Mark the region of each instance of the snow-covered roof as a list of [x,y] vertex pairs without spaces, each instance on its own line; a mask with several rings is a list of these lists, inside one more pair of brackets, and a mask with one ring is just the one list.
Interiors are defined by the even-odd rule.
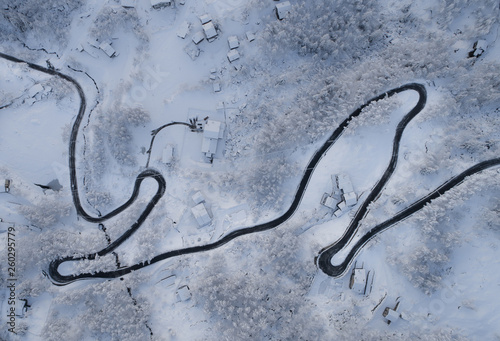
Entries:
[[215,139],[223,138],[224,133],[224,129],[225,127],[223,123],[219,121],[211,120],[209,118],[205,124],[203,136],[206,138]]
[[384,309],[383,316],[387,319],[389,323],[393,322],[399,319],[401,315],[396,311],[388,307]]
[[327,207],[334,209],[336,208],[337,201],[332,198],[328,193],[324,193],[324,194],[321,200],[321,204]]
[[191,210],[200,227],[204,226],[210,223],[211,222],[211,218],[203,203],[201,203],[191,208]]
[[99,45],[99,48],[107,54],[110,58],[115,56],[116,55],[116,51],[115,50],[109,43],[105,42],[104,42]]
[[192,199],[195,205],[197,205],[205,201],[205,199],[203,195],[200,191],[197,191],[194,195],[193,193]]
[[121,3],[122,7],[127,8],[134,8],[136,3],[136,1],[134,0],[121,0]]
[[214,84],[213,82],[213,88],[214,92],[220,92],[221,90],[221,86],[219,82],[215,82]]
[[335,211],[334,212],[335,217],[339,218],[340,217],[344,214],[344,211],[340,210],[342,209],[338,209]]
[[168,287],[174,285],[176,280],[176,276],[174,275],[170,275],[160,280],[162,286],[164,287]]
[[344,200],[346,204],[346,205],[350,207],[356,205],[357,203],[357,197],[355,193],[353,192],[347,192],[349,193],[344,193],[343,198],[344,196]]
[[173,153],[174,151],[172,146],[169,145],[164,148],[162,155],[162,162],[166,164],[168,164],[172,162],[173,160]]
[[205,153],[207,157],[210,157],[216,153],[218,141],[219,140],[215,139],[204,138],[202,144],[202,152]]
[[347,206],[345,202],[346,201],[340,201],[342,202],[338,203],[337,207],[341,210],[345,212],[346,210],[347,212]]
[[172,4],[172,0],[151,0],[151,6],[155,9],[160,9],[164,7],[170,6]]
[[342,191],[344,194],[347,193],[354,192],[353,187],[348,175],[346,174],[341,174],[337,176],[337,182],[338,186]]
[[278,17],[280,20],[286,18],[288,15],[291,9],[291,5],[289,1],[284,1],[286,2],[278,3],[276,6],[276,13]]
[[199,44],[200,42],[204,40],[205,36],[203,32],[202,31],[198,31],[193,35],[192,40],[195,44]]
[[228,52],[227,57],[230,62],[232,62],[240,58],[240,56],[237,50],[232,50]]
[[366,289],[366,281],[367,277],[365,269],[363,269],[357,268],[359,269],[354,269],[350,279],[350,283],[349,285],[350,289],[351,289],[361,294],[364,294]]
[[189,32],[189,28],[190,26],[188,22],[186,21],[184,21],[179,27],[176,32],[177,36],[183,39],[186,37]]
[[210,15],[208,14],[204,14],[199,17],[199,18],[202,24],[202,25],[207,23],[211,21],[212,19]]
[[230,49],[234,49],[239,47],[239,41],[237,37],[238,36],[231,36],[229,37],[228,38],[228,44]]
[[247,33],[246,31],[246,36],[248,40],[248,41],[253,42],[251,41],[255,40],[255,34],[252,32],[248,31]]
[[207,39],[209,39],[209,40],[214,38],[218,35],[217,34],[215,27],[212,22],[208,22],[208,23],[202,25],[204,31]]
[[186,301],[190,299],[191,298],[191,294],[189,289],[188,286],[184,285],[184,286],[178,288],[176,293],[177,295],[178,301]]

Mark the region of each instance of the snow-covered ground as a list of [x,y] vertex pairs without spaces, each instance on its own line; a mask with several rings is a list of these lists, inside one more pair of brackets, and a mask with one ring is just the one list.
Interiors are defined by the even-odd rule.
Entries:
[[[403,132],[397,168],[378,199],[372,205],[353,241],[468,167],[500,155],[499,10],[497,1],[472,2],[457,0],[443,2],[292,0],[288,17],[278,21],[274,9],[283,0],[174,0],[170,6],[154,10],[149,0],[137,0],[131,9],[121,5],[131,1],[110,0],[25,2],[16,5],[0,0],[0,52],[70,75],[82,86],[88,103],[76,144],[76,171],[82,205],[93,216],[102,216],[129,200],[136,176],[148,166],[159,171],[166,180],[166,192],[139,230],[113,252],[97,259],[62,264],[59,269],[62,274],[108,271],[146,261],[166,252],[215,242],[235,230],[273,220],[287,211],[309,159],[344,118],[372,97],[406,83],[417,82],[427,86],[427,105]],[[329,278],[314,265],[320,251],[342,237],[352,217],[387,167],[397,124],[419,100],[415,91],[406,91],[366,107],[318,163],[298,208],[290,220],[270,231],[244,236],[211,251],[170,258],[112,280],[90,279],[55,287],[46,275],[49,263],[58,257],[86,255],[100,251],[123,234],[136,221],[158,188],[154,180],[145,179],[136,202],[101,226],[78,217],[72,199],[68,165],[69,135],[81,103],[74,87],[63,80],[0,57],[0,184],[10,179],[9,193],[0,186],[1,318],[0,340],[370,340],[374,339],[487,340],[500,338],[498,303],[500,223],[499,171],[495,168],[476,174],[414,215],[373,239],[357,256],[356,265],[370,272],[366,296],[349,288],[351,270],[341,278]],[[319,201],[333,189],[332,175],[348,174],[359,202],[339,218]],[[210,119],[224,124],[212,162],[201,151],[207,135],[179,124],[157,133],[151,150],[152,131],[171,122],[196,120],[203,127]],[[210,222],[201,228],[192,210],[196,193],[201,192]],[[200,18],[207,13],[218,33],[213,41],[206,38]],[[230,61],[228,37],[238,38],[238,59]],[[401,317],[387,325],[383,309],[396,308]],[[110,44],[114,57],[106,55],[103,43]],[[350,246],[333,259],[341,263]],[[192,39],[200,34],[205,38],[197,44]],[[13,320],[17,334],[8,331]],[[7,316],[14,305],[16,318]]]

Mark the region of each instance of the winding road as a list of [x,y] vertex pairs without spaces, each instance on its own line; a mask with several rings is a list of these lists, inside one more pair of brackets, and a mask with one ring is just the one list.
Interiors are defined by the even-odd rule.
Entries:
[[[343,275],[361,248],[376,235],[421,209],[431,201],[462,182],[466,177],[486,169],[500,164],[500,158],[482,162],[466,170],[385,222],[374,227],[355,244],[342,264],[333,265],[331,261],[336,254],[350,243],[357,231],[359,224],[368,212],[368,206],[375,201],[396,169],[401,138],[404,130],[410,121],[426,106],[427,94],[424,86],[416,83],[410,83],[384,93],[369,100],[352,113],[338,126],[327,140],[314,154],[306,167],[291,204],[287,211],[279,217],[269,222],[239,229],[228,234],[214,243],[170,251],[159,255],[147,261],[124,267],[112,271],[63,275],[57,270],[62,263],[94,259],[98,256],[104,256],[112,252],[136,232],[165,193],[166,185],[164,177],[155,169],[146,169],[137,176],[131,197],[121,206],[101,217],[94,217],[88,214],[81,205],[78,188],[75,157],[76,143],[80,126],[86,110],[86,99],[82,88],[75,79],[56,70],[42,67],[5,54],[0,53],[1,58],[17,63],[23,63],[35,70],[62,78],[75,86],[80,98],[80,109],[71,130],[69,149],[69,158],[70,178],[73,201],[78,215],[89,222],[100,223],[121,213],[135,201],[139,193],[142,181],[147,178],[153,178],[158,184],[158,190],[138,218],[127,231],[105,248],[97,252],[81,257],[68,256],[57,259],[50,263],[48,271],[50,278],[55,285],[65,285],[81,279],[100,278],[116,278],[155,263],[169,258],[216,249],[240,236],[272,229],[282,224],[292,217],[299,206],[309,182],[316,167],[324,155],[343,133],[348,126],[351,119],[360,115],[363,109],[373,102],[406,91],[416,91],[419,95],[418,103],[398,124],[393,142],[392,156],[388,166],[381,178],[373,188],[359,208],[344,234],[336,243],[322,250],[316,260],[321,270],[330,276],[337,277]],[[173,122],[153,131],[152,145],[155,135],[164,127],[175,124],[190,125],[186,123]]]

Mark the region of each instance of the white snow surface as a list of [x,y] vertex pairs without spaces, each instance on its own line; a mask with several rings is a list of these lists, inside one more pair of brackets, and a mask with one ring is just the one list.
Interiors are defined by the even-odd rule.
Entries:
[[[167,183],[166,192],[143,225],[112,254],[60,266],[61,274],[115,270],[117,258],[123,267],[147,261],[165,252],[212,243],[233,231],[275,219],[287,210],[309,159],[337,126],[320,127],[341,120],[371,97],[404,83],[417,82],[427,85],[427,106],[408,126],[403,134],[396,171],[363,221],[351,245],[378,222],[388,219],[456,174],[478,162],[497,156],[500,149],[498,77],[500,48],[497,42],[499,26],[482,6],[459,1],[445,9],[459,15],[453,16],[430,0],[419,3],[384,1],[377,5],[392,33],[375,32],[370,38],[380,43],[366,48],[351,26],[352,41],[342,43],[326,34],[316,39],[313,2],[290,1],[285,20],[276,19],[274,0],[186,0],[155,11],[149,1],[136,1],[133,8],[123,9],[120,1],[91,0],[74,9],[66,40],[55,43],[57,54],[27,48],[45,46],[31,37],[1,41],[1,52],[45,66],[48,59],[56,69],[77,79],[86,94],[87,108],[77,141],[77,175],[82,205],[90,215],[106,214],[129,199],[137,173],[145,169],[152,130],[171,122],[206,122],[204,134],[182,126],[167,127],[156,136],[148,165],[162,173]],[[470,179],[426,208],[372,240],[355,259],[375,275],[371,293],[365,297],[348,288],[352,266],[345,277],[331,279],[315,267],[314,260],[321,249],[341,239],[353,216],[385,170],[391,155],[396,126],[418,101],[417,93],[409,90],[365,109],[323,157],[312,175],[295,216],[274,230],[240,238],[212,251],[167,259],[113,280],[93,279],[55,287],[45,275],[49,262],[57,257],[95,253],[123,234],[136,220],[158,187],[150,178],[143,183],[138,200],[122,214],[104,223],[106,230],[77,216],[72,201],[68,167],[68,137],[80,104],[73,86],[23,65],[0,59],[0,185],[7,179],[13,180],[9,194],[0,186],[1,318],[0,340],[164,340],[275,339],[286,338],[284,325],[302,331],[296,339],[414,339],[416,334],[430,340],[500,339],[498,289],[500,285],[499,172],[494,168]],[[17,335],[8,331],[9,292],[8,227],[15,227],[16,261],[16,299],[27,299],[30,306],[24,316],[16,316]],[[334,174],[347,174],[358,200],[351,210],[337,218],[332,209],[319,204],[324,193],[330,193]],[[411,59],[421,46],[401,53],[412,63],[428,62],[413,69],[379,70],[377,64],[390,59],[381,52],[399,45],[404,50],[422,38],[422,58]],[[204,135],[217,140],[217,151],[211,164],[201,152]],[[402,318],[387,326],[381,314],[386,307],[393,308],[399,299]],[[442,43],[443,51],[426,50],[430,41],[444,37],[453,44]],[[238,305],[241,298],[254,297],[261,311]],[[474,60],[466,57],[477,40],[485,52]],[[192,38],[202,33],[204,20],[209,23],[211,42]],[[63,187],[59,192],[40,188],[56,178]],[[271,322],[264,317],[276,314],[274,299],[279,307],[292,306]],[[310,105],[327,102],[325,97],[339,105],[316,111]],[[290,32],[300,18],[310,18],[312,24]],[[126,115],[127,109],[148,113],[146,120]],[[349,252],[349,246],[334,257],[332,264],[340,263]],[[89,43],[117,51],[113,59]],[[331,43],[340,53],[334,56],[326,53]],[[281,136],[290,137],[280,145],[273,142]],[[434,66],[444,54],[447,65]],[[427,30],[417,39],[411,31]],[[288,240],[294,240],[296,249],[290,250]],[[112,22],[105,27],[102,14]]]

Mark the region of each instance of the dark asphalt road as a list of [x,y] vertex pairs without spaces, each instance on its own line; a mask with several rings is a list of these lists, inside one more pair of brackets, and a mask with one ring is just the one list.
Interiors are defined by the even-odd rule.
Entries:
[[80,279],[99,278],[116,278],[160,261],[173,257],[216,249],[240,236],[272,229],[286,222],[295,212],[300,204],[307,186],[318,163],[328,150],[338,139],[348,126],[351,119],[360,115],[362,110],[373,102],[409,90],[416,91],[419,95],[419,100],[415,107],[401,120],[397,127],[393,143],[392,156],[388,167],[379,181],[374,187],[356,213],[354,218],[342,237],[334,244],[322,250],[318,258],[318,266],[327,274],[335,277],[343,274],[359,250],[374,236],[419,210],[431,201],[462,182],[465,177],[476,173],[480,171],[500,164],[500,159],[489,160],[472,167],[456,177],[450,180],[428,195],[387,221],[375,227],[357,242],[343,263],[335,266],[330,263],[333,256],[350,242],[357,230],[360,222],[367,214],[369,204],[374,201],[381,192],[396,168],[401,137],[406,125],[425,107],[427,95],[424,85],[413,83],[404,85],[398,88],[391,90],[369,100],[346,118],[335,130],[322,146],[316,151],[305,169],[289,209],[281,216],[271,221],[261,224],[236,230],[213,243],[205,245],[175,250],[158,255],[150,260],[115,270],[106,272],[87,273],[72,275],[63,275],[59,273],[58,268],[62,263],[70,261],[80,261],[86,259],[94,259],[98,256],[103,256],[113,251],[138,230],[165,192],[166,186],[165,180],[159,172],[149,168],[137,176],[131,198],[121,206],[101,217],[92,217],[85,211],[80,202],[76,172],[75,150],[79,129],[86,110],[86,100],[83,90],[76,80],[58,71],[46,68],[0,53],[0,57],[16,63],[24,63],[32,69],[62,78],[74,85],[80,97],[80,108],[71,131],[69,150],[69,162],[71,185],[73,199],[78,215],[90,222],[99,223],[117,215],[129,207],[137,199],[142,181],[147,178],[153,178],[158,184],[158,190],[134,224],[121,236],[105,248],[97,252],[81,257],[66,256],[50,262],[48,274],[55,285],[65,285]]

